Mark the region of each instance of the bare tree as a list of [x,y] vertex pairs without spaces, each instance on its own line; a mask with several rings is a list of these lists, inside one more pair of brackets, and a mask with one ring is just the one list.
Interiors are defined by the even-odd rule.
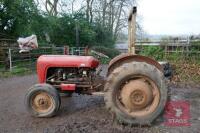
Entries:
[[92,23],[93,19],[93,13],[92,8],[93,10],[93,4],[94,0],[86,0],[86,17],[88,21],[88,22]]
[[53,16],[57,16],[58,12],[57,8],[58,4],[58,1],[60,0],[52,0],[54,1],[50,0],[46,0],[45,5],[46,11],[47,11],[49,15]]
[[[102,26],[106,28],[110,31],[112,35],[114,40],[116,40],[119,32],[120,31],[125,27],[127,27],[128,13],[129,9],[131,9],[135,3],[136,0],[105,0],[99,1],[101,0],[95,0],[95,2],[94,2],[96,7],[94,8],[96,9],[93,15],[97,17],[96,20],[101,20],[101,22]],[[99,15],[96,15],[97,14]]]
[[43,8],[41,7],[45,7],[45,11],[49,14],[47,15],[53,16],[57,16],[58,14],[58,9],[59,1],[61,0],[35,0],[35,2],[38,8],[39,6],[42,10]]
[[[100,24],[106,29],[110,32],[114,40],[116,40],[120,31],[126,27],[127,27],[128,13],[131,8],[136,4],[136,0],[42,0],[40,1],[45,1],[44,3],[46,11],[49,15],[56,16],[58,13],[60,10],[60,12],[67,13],[72,13],[72,14],[78,10],[85,12],[86,18],[89,23],[98,23]],[[80,9],[77,9],[76,5],[81,5]],[[139,26],[136,26],[140,28],[137,29],[141,29]],[[58,12],[58,7],[59,5],[59,10]],[[38,1],[40,0],[35,0]]]

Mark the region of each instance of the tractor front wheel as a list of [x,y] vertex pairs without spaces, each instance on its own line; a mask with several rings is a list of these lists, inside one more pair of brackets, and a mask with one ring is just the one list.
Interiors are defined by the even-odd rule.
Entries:
[[120,67],[115,69],[109,76],[105,85],[105,102],[108,109],[113,113],[114,113],[117,118],[120,122],[135,125],[150,125],[152,121],[154,121],[160,114],[164,108],[167,100],[167,90],[163,73],[154,66],[143,62],[134,62],[125,64]]
[[38,84],[33,86],[28,90],[28,91],[25,97],[25,104],[28,111],[32,116],[39,117],[51,117],[55,115],[58,111],[60,107],[61,102],[59,94],[55,88],[50,85],[46,84]]

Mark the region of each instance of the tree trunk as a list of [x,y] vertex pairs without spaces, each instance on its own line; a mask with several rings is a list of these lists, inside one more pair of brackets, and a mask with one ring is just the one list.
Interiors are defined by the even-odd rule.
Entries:
[[90,23],[94,22],[93,21],[93,14],[92,10],[93,8],[93,4],[94,0],[91,0],[90,5],[90,9],[89,7],[90,11]]
[[58,2],[60,0],[54,0],[52,3],[50,0],[46,0],[45,5],[46,10],[49,15],[52,16],[57,16],[58,12],[57,10]]
[[86,9],[86,18],[89,23],[89,17],[90,11],[89,7],[90,9],[90,0],[85,1],[87,2]]
[[117,38],[117,34],[119,29],[119,24],[121,16],[123,4],[124,2],[124,0],[122,0],[120,5],[119,6],[118,12],[119,11],[117,15],[116,28],[115,26],[114,33],[114,40],[118,39]]
[[107,4],[106,0],[103,1],[103,6],[102,19],[102,26],[105,27],[105,23],[106,13]]

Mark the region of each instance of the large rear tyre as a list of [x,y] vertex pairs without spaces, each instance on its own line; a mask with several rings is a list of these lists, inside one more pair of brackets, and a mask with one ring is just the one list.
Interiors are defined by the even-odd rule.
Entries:
[[37,117],[51,117],[55,115],[58,111],[60,107],[61,102],[59,94],[55,88],[50,85],[46,84],[36,84],[30,88],[25,96],[25,105],[28,111],[32,116]]
[[160,115],[164,108],[167,100],[167,89],[164,78],[163,73],[154,66],[143,62],[134,62],[125,64],[120,67],[115,69],[109,76],[105,85],[105,95],[104,99],[107,107],[112,113],[114,113],[119,122],[134,125],[149,125]]

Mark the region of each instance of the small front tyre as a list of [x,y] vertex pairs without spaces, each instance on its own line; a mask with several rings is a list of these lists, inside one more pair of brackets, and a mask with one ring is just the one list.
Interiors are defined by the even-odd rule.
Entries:
[[32,116],[37,117],[51,117],[55,115],[58,111],[60,107],[61,102],[59,94],[56,89],[52,86],[47,84],[37,84],[33,86],[32,86],[28,91],[25,96],[25,105],[28,111]]

